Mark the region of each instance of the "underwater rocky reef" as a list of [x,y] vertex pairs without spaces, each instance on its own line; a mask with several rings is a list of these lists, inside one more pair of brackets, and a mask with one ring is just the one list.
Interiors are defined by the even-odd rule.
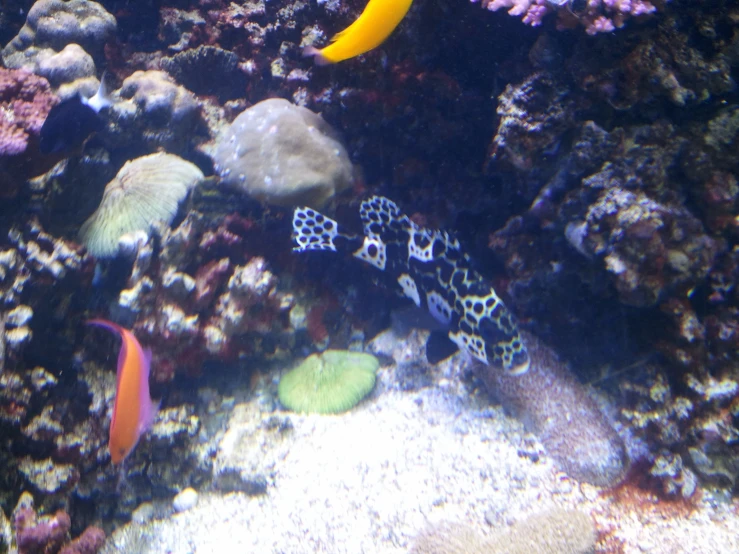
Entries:
[[[294,423],[278,396],[279,377],[311,355],[328,350],[371,350],[385,375],[369,398],[400,391],[421,395],[454,381],[475,405],[483,399],[519,419],[562,473],[614,495],[613,503],[643,509],[632,495],[688,511],[701,501],[736,506],[739,483],[739,104],[739,3],[727,0],[495,0],[479,3],[457,0],[414,3],[388,40],[358,57],[325,66],[306,56],[357,19],[365,2],[187,0],[132,3],[119,0],[6,0],[0,17],[0,552],[97,552],[107,534],[127,522],[166,515],[171,498],[188,487],[218,493],[270,494],[281,455],[262,461],[253,451],[240,466],[221,457],[235,404],[256,417],[251,446],[284,445]],[[361,262],[327,252],[293,253],[293,209],[307,205],[361,236],[361,203],[375,195],[395,201],[420,233],[439,228],[455,237],[473,269],[515,317],[531,361],[524,376],[511,375],[462,354],[436,365],[429,347],[399,332],[395,345],[377,347],[384,329],[429,326],[406,311],[414,297],[406,280],[384,287],[369,245]],[[132,331],[151,362],[151,394],[161,402],[158,416],[120,468],[111,464],[107,438],[118,384],[113,369],[120,342],[83,325],[92,318],[107,318]],[[602,516],[595,517],[595,552],[621,552]],[[429,544],[467,530],[423,534]],[[521,446],[527,464],[540,456]]]

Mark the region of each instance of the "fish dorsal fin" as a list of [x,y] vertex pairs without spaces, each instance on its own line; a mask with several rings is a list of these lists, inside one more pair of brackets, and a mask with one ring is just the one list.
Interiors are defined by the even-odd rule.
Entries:
[[397,204],[387,198],[379,196],[374,196],[363,201],[360,206],[360,216],[362,223],[365,236],[375,239],[380,239],[388,230],[395,231],[403,231],[415,229],[416,225],[406,216],[402,213]]
[[387,249],[383,241],[378,238],[364,237],[363,242],[359,249],[358,249],[352,253],[353,256],[373,266],[382,271],[385,270],[387,262]]

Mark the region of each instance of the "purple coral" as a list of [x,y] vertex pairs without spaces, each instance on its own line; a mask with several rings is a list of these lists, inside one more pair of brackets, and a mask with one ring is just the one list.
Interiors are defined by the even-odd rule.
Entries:
[[68,542],[71,525],[71,518],[64,510],[59,510],[53,515],[39,517],[34,507],[33,499],[29,493],[23,493],[13,515],[13,523],[18,554],[96,554],[102,547],[106,538],[103,530],[93,526],[89,527],[75,540]]
[[0,155],[16,155],[25,151],[31,136],[37,136],[50,110],[57,103],[57,98],[53,93],[47,80],[23,70],[11,70],[0,68]]
[[523,16],[524,23],[533,26],[541,25],[543,17],[551,10],[551,4],[546,0],[493,0],[487,1],[483,0],[483,6],[492,11],[497,11],[503,8],[509,8],[508,13],[513,16]]
[[95,554],[103,547],[106,537],[105,532],[98,527],[90,526],[78,537],[63,547],[59,554]]
[[57,552],[63,543],[67,540],[69,531],[71,527],[71,520],[66,512],[59,510],[52,516],[46,516],[38,518],[31,502],[18,508],[13,519],[17,545],[19,554],[44,554]]
[[603,32],[610,32],[623,26],[627,18],[647,15],[656,12],[656,7],[650,2],[646,0],[588,0],[586,11],[580,18],[585,27],[588,34],[592,35]]
[[591,35],[604,32],[610,32],[623,26],[628,18],[648,15],[657,11],[657,7],[651,2],[647,0],[588,0],[584,9],[580,14],[574,11],[567,0],[482,0],[482,5],[491,11],[506,9],[511,16],[522,16],[522,22],[532,26],[537,26],[541,24],[545,15],[552,12],[558,13],[558,28],[571,28],[579,25],[585,27],[587,33]]

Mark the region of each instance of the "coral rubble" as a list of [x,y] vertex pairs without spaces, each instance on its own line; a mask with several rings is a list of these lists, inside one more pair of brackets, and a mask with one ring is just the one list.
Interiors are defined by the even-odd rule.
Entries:
[[165,382],[173,379],[175,370],[201,372],[202,363],[209,358],[232,360],[266,351],[272,353],[287,337],[281,315],[290,307],[291,300],[277,290],[277,280],[262,257],[250,255],[249,237],[256,231],[254,222],[234,214],[216,221],[209,221],[200,213],[191,211],[176,229],[162,227],[152,239],[139,239],[131,245],[135,257],[127,285],[119,294],[117,310],[125,320],[134,321],[134,329],[141,340],[151,345],[154,351],[153,373],[155,380]]

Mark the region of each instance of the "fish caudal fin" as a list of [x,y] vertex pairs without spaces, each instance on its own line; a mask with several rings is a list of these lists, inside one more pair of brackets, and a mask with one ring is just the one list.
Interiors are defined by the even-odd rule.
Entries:
[[142,403],[140,417],[138,425],[138,431],[139,435],[142,435],[151,429],[161,406],[161,399],[155,401],[150,398],[143,398]]
[[304,48],[302,53],[303,57],[313,57],[316,65],[328,65],[334,63],[326,57],[322,52],[322,51],[312,46],[308,46]]
[[293,251],[300,252],[320,250],[337,251],[334,241],[339,235],[338,225],[336,221],[308,207],[295,208],[293,219],[293,233],[292,237],[296,245]]

